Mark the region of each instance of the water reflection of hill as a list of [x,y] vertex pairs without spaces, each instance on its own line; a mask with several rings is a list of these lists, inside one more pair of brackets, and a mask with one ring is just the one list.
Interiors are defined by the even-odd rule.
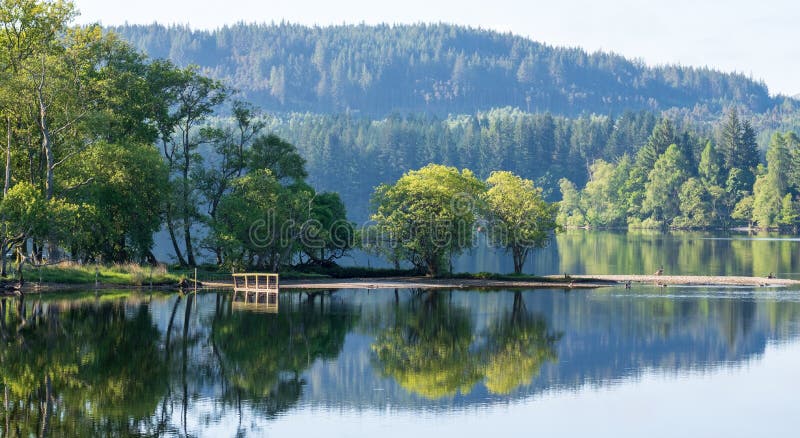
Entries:
[[0,307],[0,375],[9,407],[6,425],[26,435],[46,427],[55,433],[189,433],[192,418],[202,418],[201,428],[237,423],[244,418],[274,419],[305,405],[332,409],[443,409],[509,402],[547,392],[614,384],[652,370],[677,375],[738,366],[759,358],[769,342],[794,342],[800,332],[800,293],[792,291],[644,289],[583,291],[542,290],[522,292],[344,290],[311,299],[303,294],[283,294],[278,314],[241,311],[231,306],[228,294],[152,296],[147,295],[73,296],[67,300],[46,296],[3,300]]
[[[527,315],[545,324],[550,335],[556,336],[554,357],[537,365],[529,384],[523,381],[507,395],[490,390],[493,384],[486,377],[466,390],[456,391],[443,387],[439,398],[430,391],[421,391],[375,370],[374,343],[392,308],[410,304],[402,302],[395,305],[392,297],[369,296],[371,307],[363,308],[361,333],[348,335],[339,358],[334,362],[318,363],[308,371],[309,384],[304,401],[316,405],[362,408],[388,407],[399,408],[446,408],[507,401],[532,396],[544,391],[574,389],[589,385],[608,385],[639,375],[648,370],[677,374],[711,370],[720,367],[738,366],[759,357],[769,341],[793,339],[797,332],[797,322],[800,318],[800,303],[757,299],[752,296],[733,299],[724,295],[705,294],[698,298],[671,298],[669,293],[664,296],[633,294],[624,294],[619,289],[596,292],[535,291],[522,293]],[[473,353],[477,354],[479,344],[486,341],[487,328],[494,326],[514,308],[514,293],[476,293],[454,292],[445,294],[450,308],[468,312],[473,325]],[[516,358],[507,368],[510,373],[524,364]],[[363,302],[364,297],[354,293],[341,299]]]

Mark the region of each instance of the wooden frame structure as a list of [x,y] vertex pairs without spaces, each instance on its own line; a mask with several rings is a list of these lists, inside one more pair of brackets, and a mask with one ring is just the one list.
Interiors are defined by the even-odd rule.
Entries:
[[[279,287],[279,278],[278,274],[257,273],[240,273],[238,274],[233,274],[233,283],[234,289],[233,302],[236,302],[238,293],[243,293],[244,303],[265,303],[269,306],[277,307],[278,303]],[[261,300],[263,296],[264,301]]]

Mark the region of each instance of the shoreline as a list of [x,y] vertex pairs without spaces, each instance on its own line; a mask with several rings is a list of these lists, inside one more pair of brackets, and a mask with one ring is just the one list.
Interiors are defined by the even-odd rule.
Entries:
[[651,283],[659,285],[715,286],[754,286],[758,287],[775,286],[796,286],[800,285],[800,280],[760,277],[736,276],[704,276],[682,275],[628,275],[610,274],[608,275],[573,275],[572,278],[590,278],[599,280],[615,282],[620,284],[629,281],[633,283]]
[[[639,284],[652,284],[656,286],[752,286],[756,287],[779,286],[800,286],[800,280],[759,277],[733,276],[693,276],[673,275],[669,276],[643,275],[571,275],[567,281],[560,275],[543,276],[549,281],[496,279],[475,279],[412,277],[358,278],[342,279],[302,279],[281,281],[280,290],[347,289],[498,289],[507,288],[516,289],[525,288],[544,289],[548,288],[571,289],[592,289],[616,286],[629,282]],[[131,286],[103,283],[93,284],[28,283],[21,289],[22,293],[36,293],[83,290],[142,290],[179,291],[182,289],[174,285],[160,286]],[[198,291],[221,290],[233,290],[233,282],[201,282],[198,286]],[[20,291],[1,291],[0,296],[15,296]],[[194,289],[190,287],[184,291]]]

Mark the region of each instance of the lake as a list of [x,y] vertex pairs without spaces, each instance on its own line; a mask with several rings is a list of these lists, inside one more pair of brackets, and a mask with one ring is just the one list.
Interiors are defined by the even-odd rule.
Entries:
[[312,295],[282,292],[277,309],[230,302],[230,294],[212,292],[186,296],[119,292],[54,294],[2,300],[0,367],[3,389],[2,436],[91,436],[106,435],[233,436],[448,436],[481,437],[498,432],[510,436],[791,436],[796,432],[797,368],[800,358],[800,291],[780,288],[657,287],[641,285],[632,289],[491,291],[345,290]]
[[[664,233],[653,231],[597,231],[570,230],[558,234],[550,246],[532,252],[525,267],[525,272],[531,274],[651,274],[663,265],[666,275],[705,275],[766,276],[771,272],[785,278],[800,278],[800,236],[774,233],[720,232],[700,232],[678,231]],[[475,248],[454,260],[453,266],[455,272],[514,272],[511,257],[502,250],[489,248],[480,238]],[[369,263],[380,263],[376,258]]]
[[[277,308],[232,303],[227,292],[209,292],[193,295],[123,292],[77,292],[2,299],[0,310],[0,373],[3,395],[0,436],[95,436],[99,435],[234,436],[446,436],[481,437],[498,432],[511,436],[794,436],[800,353],[800,290],[788,288],[686,287],[658,288],[652,285],[636,285],[631,289],[612,287],[586,291],[551,289],[507,291],[339,290],[315,294],[282,292]],[[552,245],[533,254],[526,270],[534,274],[581,273],[650,273],[662,264],[667,274],[762,275],[773,272],[782,277],[799,277],[800,241],[793,236],[695,233],[627,233],[571,231],[559,235]],[[457,271],[507,271],[511,261],[502,252],[480,247],[453,262]]]

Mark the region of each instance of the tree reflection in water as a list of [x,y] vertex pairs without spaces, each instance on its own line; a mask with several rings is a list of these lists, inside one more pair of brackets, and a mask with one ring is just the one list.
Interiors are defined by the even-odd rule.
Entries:
[[[209,330],[205,330],[206,322],[197,323],[195,295],[174,297],[164,337],[152,319],[149,301],[129,297],[113,300],[93,298],[45,303],[3,299],[0,305],[0,373],[3,390],[3,420],[1,436],[65,436],[190,434],[187,418],[193,401],[208,395],[217,407],[237,409],[241,420],[242,409],[247,408],[266,418],[271,418],[291,408],[300,399],[304,382],[300,375],[318,359],[335,359],[343,347],[345,337],[357,321],[357,311],[344,304],[332,304],[330,299],[294,301],[295,294],[287,297],[277,315],[234,310],[227,294],[217,295]],[[215,387],[213,394],[202,394]]]
[[343,291],[313,295],[281,294],[279,314],[244,311],[232,305],[228,294],[164,295],[47,295],[0,299],[0,436],[188,435],[215,427],[231,432],[262,434],[265,421],[306,406],[377,408],[455,407],[520,399],[546,391],[572,390],[638,376],[647,369],[681,373],[739,365],[763,354],[771,340],[797,342],[800,294],[794,290],[682,289],[628,291],[617,287],[588,292],[538,291],[534,292],[414,291],[410,299],[407,291]]
[[540,315],[536,315],[527,311],[521,292],[517,291],[514,295],[513,309],[501,316],[488,330],[486,362],[483,367],[486,388],[493,394],[508,394],[521,386],[530,384],[539,373],[541,366],[548,361],[557,362],[555,345],[562,335],[549,333],[546,320]]
[[23,299],[17,299],[16,306],[0,305],[1,326],[0,373],[4,390],[4,413],[3,436],[71,436],[126,435],[159,430],[152,417],[166,384],[167,373],[163,358],[159,350],[159,334],[145,303],[126,306],[118,302],[103,302],[96,305],[84,305],[67,302],[57,303],[33,302],[30,308]]
[[450,305],[447,293],[429,291],[418,293],[418,297],[410,301],[405,307],[396,306],[393,324],[378,335],[373,347],[378,362],[377,367],[383,375],[392,377],[405,389],[431,399],[452,395],[458,392],[469,392],[470,388],[481,379],[478,354],[470,350],[473,338],[473,323],[465,308]]
[[269,314],[233,310],[227,296],[217,296],[217,309],[212,323],[211,346],[218,363],[223,390],[220,401],[238,406],[242,401],[250,402],[254,408],[271,418],[295,405],[300,398],[304,382],[300,375],[318,359],[335,359],[342,349],[346,334],[352,330],[357,320],[357,312],[346,304],[321,297],[319,302],[312,298],[295,303],[299,295],[289,295],[287,299],[281,301],[279,313]]
[[448,292],[417,292],[416,297],[404,305],[396,304],[393,323],[378,335],[372,347],[377,367],[384,376],[394,378],[402,388],[431,400],[458,394],[468,394],[477,383],[483,380],[488,390],[496,394],[508,394],[520,386],[530,383],[545,362],[557,360],[555,345],[560,336],[549,334],[545,319],[527,312],[520,292],[515,293],[513,307],[492,324],[484,335],[484,342],[475,342],[480,337],[466,308],[451,304]]

